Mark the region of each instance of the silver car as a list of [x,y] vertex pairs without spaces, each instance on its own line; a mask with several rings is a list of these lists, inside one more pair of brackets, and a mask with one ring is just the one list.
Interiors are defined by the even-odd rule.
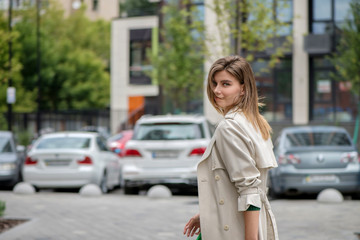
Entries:
[[274,151],[279,167],[270,171],[270,192],[274,197],[283,194],[291,195],[303,193],[318,193],[322,190],[328,188],[334,188],[343,193],[349,193],[358,194],[360,190],[360,167],[357,150],[352,141],[348,133],[344,128],[327,126],[317,126],[305,127],[291,127],[283,129],[276,141],[275,140]]
[[30,183],[38,188],[79,188],[86,184],[93,183],[99,185],[101,189],[104,193],[118,185],[120,180],[120,167],[119,162],[120,158],[106,147],[106,141],[98,133],[82,132],[62,132],[60,133],[54,133],[46,134],[39,138],[29,152],[28,152],[23,170],[24,181]]
[[122,172],[122,176],[124,183],[124,190],[125,194],[136,194],[142,189],[147,189],[153,185],[160,184],[166,185],[170,187],[181,188],[183,187],[197,189],[197,184],[196,167],[211,138],[214,128],[203,116],[166,115],[162,116],[144,116],[136,122],[133,138],[126,143],[125,150],[125,155],[123,159]]
[[13,187],[17,183],[22,180],[21,172],[23,165],[25,157],[25,146],[17,146],[16,143],[15,138],[12,132],[8,131],[0,131],[0,186]]

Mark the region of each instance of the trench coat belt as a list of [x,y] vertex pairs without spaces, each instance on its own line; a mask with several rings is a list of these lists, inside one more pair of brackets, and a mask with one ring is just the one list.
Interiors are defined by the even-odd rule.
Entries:
[[271,209],[271,207],[269,201],[265,192],[260,189],[259,188],[260,197],[265,207],[266,212],[267,226],[267,230],[268,240],[279,240],[279,239],[275,217]]

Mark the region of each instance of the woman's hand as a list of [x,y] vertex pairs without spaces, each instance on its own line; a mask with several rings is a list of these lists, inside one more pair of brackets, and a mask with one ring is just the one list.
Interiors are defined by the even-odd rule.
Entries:
[[186,235],[187,235],[187,237],[191,236],[191,237],[195,235],[193,234],[199,235],[200,233],[200,216],[201,215],[197,214],[191,218],[186,225],[185,225],[183,234]]

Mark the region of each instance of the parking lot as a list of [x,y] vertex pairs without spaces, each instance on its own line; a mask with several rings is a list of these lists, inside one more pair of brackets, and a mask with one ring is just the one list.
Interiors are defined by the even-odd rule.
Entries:
[[[187,239],[182,234],[183,226],[187,221],[198,209],[197,196],[186,196],[178,195],[165,199],[150,199],[145,194],[134,196],[124,195],[122,190],[115,190],[108,194],[97,197],[84,197],[74,192],[64,192],[42,191],[32,195],[17,195],[10,191],[0,191],[0,200],[6,201],[7,206],[4,218],[30,219],[26,222],[0,234],[0,240],[30,240],[105,239],[136,240]],[[335,204],[326,204],[317,202],[316,199],[279,199],[270,201],[277,220],[280,239],[302,240],[306,239],[327,240],[331,239],[338,240],[353,240],[357,239],[355,232],[360,232],[360,201],[347,199],[343,203]]]

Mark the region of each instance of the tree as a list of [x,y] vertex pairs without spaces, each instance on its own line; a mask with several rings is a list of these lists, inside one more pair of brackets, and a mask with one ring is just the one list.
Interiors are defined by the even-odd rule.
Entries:
[[158,53],[154,54],[150,54],[151,62],[156,74],[155,78],[164,91],[165,98],[169,99],[172,106],[172,112],[187,111],[187,103],[193,100],[202,99],[203,87],[202,89],[204,74],[203,68],[204,54],[204,27],[202,22],[198,19],[198,15],[195,7],[190,5],[188,1],[183,1],[178,4],[173,2],[161,8],[164,18],[164,25],[160,32],[162,40],[159,45]]
[[333,79],[339,81],[343,81],[351,83],[351,88],[352,93],[358,96],[358,113],[354,135],[354,141],[356,144],[358,135],[360,112],[360,2],[357,0],[353,0],[350,4],[351,13],[345,22],[341,29],[341,38],[336,48],[336,52],[330,57],[330,60],[335,67],[336,73],[332,75]]
[[120,15],[125,15],[128,17],[140,16],[149,15],[153,15],[157,13],[158,8],[157,3],[153,3],[148,0],[135,0],[137,1],[131,0],[125,0],[124,2],[119,4],[120,10]]
[[30,104],[34,111],[37,104],[35,104],[39,88],[41,88],[41,110],[48,110],[76,109],[93,108],[103,108],[108,106],[109,102],[109,88],[110,78],[107,70],[109,65],[110,39],[110,24],[102,20],[93,22],[87,19],[85,15],[85,5],[74,14],[68,18],[64,18],[64,12],[55,2],[51,2],[49,7],[41,9],[40,33],[41,53],[41,62],[40,87],[38,82],[36,44],[37,39],[36,30],[36,9],[30,6],[22,11],[17,11],[19,19],[14,28],[19,32],[19,41],[21,44],[21,48],[18,52],[23,68],[21,72],[23,78],[22,85],[32,96],[31,101],[22,104]]
[[264,56],[269,58],[269,67],[272,68],[280,61],[286,51],[290,50],[292,40],[291,36],[284,37],[284,41],[276,42],[283,33],[284,29],[290,24],[285,21],[288,16],[284,16],[285,14],[280,11],[289,8],[288,0],[283,0],[214,0],[206,6],[216,14],[216,26],[219,36],[215,36],[207,35],[208,49],[220,49],[216,47],[221,45],[220,52],[214,55],[224,56],[232,54],[238,54],[244,56],[248,62],[261,59],[257,56]]
[[[23,110],[25,108],[20,104],[24,101],[28,100],[28,94],[26,94],[21,86],[21,81],[22,77],[20,73],[22,66],[19,61],[19,56],[16,52],[20,46],[18,42],[19,33],[14,29],[10,34],[8,27],[8,20],[4,17],[2,12],[0,12],[0,112],[6,112],[7,108],[7,104],[6,100],[7,94],[7,89],[9,85],[9,79],[13,80],[12,81],[12,86],[16,88],[16,103],[12,105],[15,111]],[[9,68],[9,43],[10,39],[12,42],[12,49],[13,55],[11,61],[11,71]]]

